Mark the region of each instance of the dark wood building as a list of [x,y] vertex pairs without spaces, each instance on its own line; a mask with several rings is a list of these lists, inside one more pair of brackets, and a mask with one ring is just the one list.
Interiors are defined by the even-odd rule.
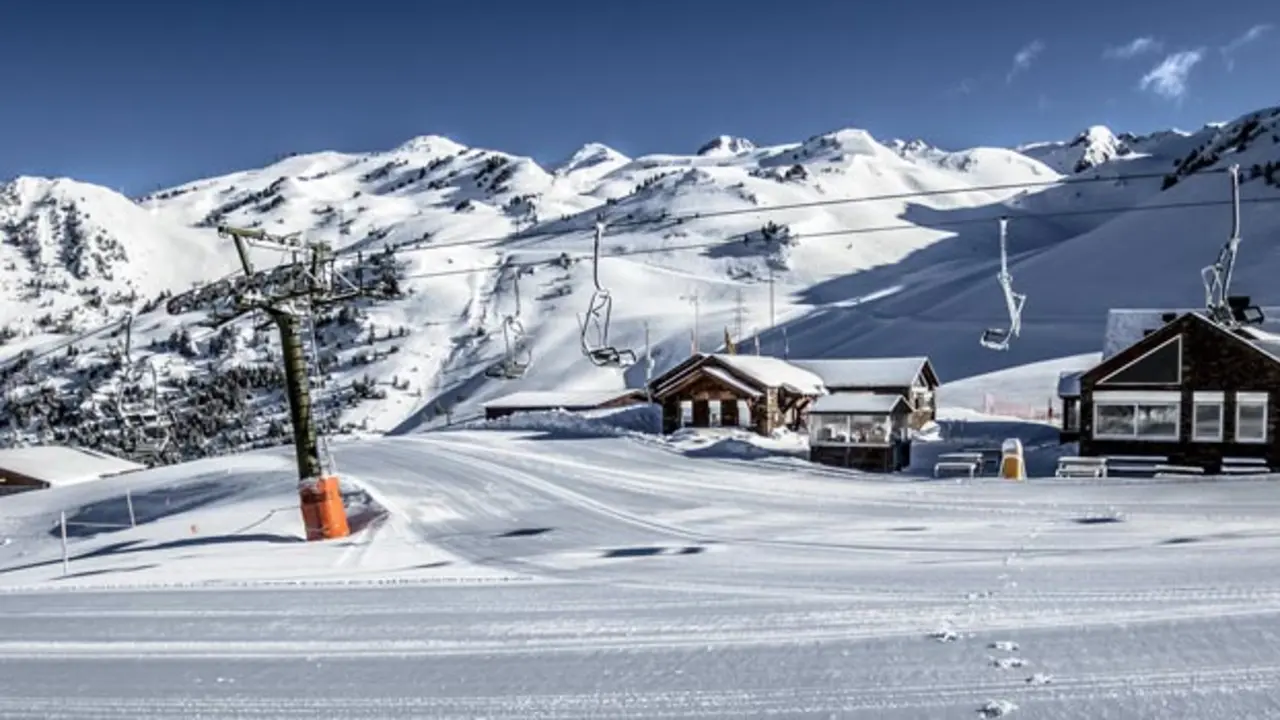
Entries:
[[817,398],[808,409],[810,460],[818,463],[876,472],[895,472],[910,464],[910,447],[909,434],[914,410],[903,395],[893,393],[839,392]]
[[899,396],[904,400],[909,414],[908,423],[911,428],[918,429],[927,423],[936,420],[937,403],[935,394],[941,381],[928,357],[903,357],[899,358],[879,358],[791,360],[794,365],[812,372],[820,378],[827,392],[834,394],[848,393]]
[[1280,417],[1280,337],[1249,326],[1225,327],[1195,311],[1165,317],[1162,327],[1143,330],[1141,337],[1078,376],[1060,383],[1064,415],[1064,437],[1078,440],[1082,457],[1157,456],[1170,465],[1198,467],[1211,474],[1223,471],[1224,463],[1251,461],[1272,468],[1280,467],[1280,445],[1276,441]]
[[646,402],[646,393],[642,390],[629,389],[625,390],[601,391],[531,391],[517,392],[492,400],[484,405],[486,419],[491,420],[522,412],[545,412],[559,410],[575,412],[624,407]]
[[674,432],[682,427],[749,427],[764,436],[781,427],[799,427],[804,411],[812,400],[825,392],[820,377],[782,359],[765,356],[699,353],[690,357],[653,380],[650,385],[653,400],[663,407],[663,433]]

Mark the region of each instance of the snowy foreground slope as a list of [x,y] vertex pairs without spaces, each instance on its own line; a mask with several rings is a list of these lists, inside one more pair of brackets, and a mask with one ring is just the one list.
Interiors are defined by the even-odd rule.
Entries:
[[[1222,169],[1235,162],[1245,167],[1244,243],[1235,288],[1267,304],[1280,220],[1280,109],[1266,109],[1200,131],[1133,137],[1093,128],[1076,144],[946,152],[919,142],[881,141],[860,130],[838,130],[786,145],[758,147],[740,138],[718,137],[694,153],[628,157],[594,143],[554,168],[543,168],[530,159],[423,135],[385,152],[301,154],[259,169],[197,181],[130,202],[104,189],[82,192],[65,181],[18,180],[0,200],[4,258],[16,274],[4,298],[23,303],[0,352],[49,351],[21,372],[6,365],[3,378],[21,407],[0,430],[4,442],[69,441],[98,447],[111,442],[109,420],[122,337],[114,330],[78,338],[73,331],[96,327],[131,308],[138,314],[133,359],[148,358],[160,368],[163,389],[178,405],[180,435],[195,438],[168,460],[269,445],[285,439],[273,330],[252,317],[217,331],[201,326],[213,301],[204,294],[180,292],[194,281],[220,278],[234,266],[231,247],[213,231],[222,222],[331,243],[348,273],[392,289],[351,312],[325,316],[317,339],[325,370],[324,422],[344,431],[408,433],[477,415],[486,400],[517,390],[593,390],[640,386],[645,369],[594,368],[581,356],[578,325],[594,290],[591,229],[600,213],[607,222],[598,277],[614,298],[608,343],[641,351],[648,336],[659,372],[688,356],[695,327],[699,349],[716,349],[727,332],[746,350],[799,358],[929,354],[945,380],[1098,351],[1107,308],[1119,305],[1195,307],[1200,302],[1199,269],[1212,261],[1229,228],[1228,207],[1229,188]],[[996,278],[999,215],[1009,215],[1014,287],[1028,294],[1021,338],[1009,353],[991,353],[976,344],[983,328],[1008,324]],[[506,354],[506,317],[518,320],[524,331],[507,335],[531,364],[525,377],[508,381],[485,375]],[[79,299],[108,271],[114,278],[103,301]],[[212,407],[225,422],[212,428],[198,407]],[[31,303],[49,303],[49,319],[31,318]],[[286,255],[259,252],[259,266],[285,262]]]
[[[418,718],[942,718],[996,716],[1047,718],[1269,717],[1280,711],[1280,653],[1269,639],[1280,633],[1280,586],[1272,572],[1280,547],[1274,528],[1280,508],[1271,480],[1109,483],[892,480],[800,467],[786,458],[746,461],[709,456],[651,439],[487,430],[343,443],[336,448],[343,475],[389,511],[346,541],[301,543],[287,458],[280,452],[213,460],[8,499],[0,543],[0,717],[85,718],[285,717]],[[68,576],[63,576],[56,530],[59,510],[74,521]],[[135,499],[138,527],[111,530],[123,518],[125,489]]]

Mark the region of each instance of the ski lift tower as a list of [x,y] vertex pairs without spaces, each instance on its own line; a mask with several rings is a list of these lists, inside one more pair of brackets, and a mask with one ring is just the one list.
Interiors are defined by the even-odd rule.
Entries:
[[[324,453],[314,418],[310,388],[311,371],[303,341],[303,321],[310,321],[314,312],[322,307],[348,301],[362,295],[362,291],[339,274],[334,267],[334,259],[328,244],[302,243],[297,236],[276,236],[260,231],[220,226],[218,232],[234,241],[246,279],[243,289],[235,294],[233,311],[219,316],[216,322],[221,325],[249,312],[260,310],[273,320],[279,330],[284,362],[285,380],[294,440],[301,506],[308,541],[341,538],[350,534],[346,513],[332,459]],[[248,253],[249,244],[277,251],[297,253],[303,261],[292,263],[284,280],[272,287],[255,281],[255,272]]]

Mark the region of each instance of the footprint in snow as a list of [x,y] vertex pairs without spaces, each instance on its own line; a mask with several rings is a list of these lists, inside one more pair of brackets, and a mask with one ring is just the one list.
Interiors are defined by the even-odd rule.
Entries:
[[1006,657],[1004,658],[989,658],[992,665],[1001,669],[1011,669],[1024,667],[1028,664],[1024,659],[1016,657]]
[[978,713],[985,718],[992,718],[1001,717],[1009,714],[1018,708],[1017,705],[1007,700],[995,700],[989,701],[978,710]]
[[1026,679],[1027,684],[1046,685],[1052,683],[1052,676],[1042,673],[1036,673]]

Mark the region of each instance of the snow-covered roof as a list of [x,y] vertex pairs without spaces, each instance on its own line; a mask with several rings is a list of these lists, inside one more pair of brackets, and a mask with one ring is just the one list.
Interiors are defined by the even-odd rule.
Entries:
[[1239,333],[1247,338],[1251,343],[1260,349],[1276,358],[1280,358],[1280,334],[1261,329],[1254,326],[1244,326],[1239,329]]
[[856,387],[910,387],[920,374],[927,362],[925,356],[896,358],[823,359],[815,360],[790,360],[792,364],[812,372],[819,376],[827,388]]
[[822,379],[816,374],[785,360],[768,356],[725,354],[716,354],[711,356],[735,371],[765,387],[786,387],[797,393],[805,395],[824,395],[826,390]]
[[809,414],[838,414],[842,413],[857,414],[890,414],[898,404],[905,404],[904,397],[894,394],[878,394],[866,392],[837,392],[817,398],[810,406]]
[[1152,331],[1166,325],[1161,316],[1169,312],[1177,316],[1197,311],[1195,309],[1165,309],[1112,308],[1108,313],[1101,359],[1106,360],[1142,339],[1147,331]]
[[[1155,330],[1167,324],[1161,319],[1167,312],[1179,316],[1189,313],[1200,314],[1201,310],[1189,309],[1111,309],[1108,314],[1105,339],[1101,359],[1106,360],[1142,339],[1147,332]],[[1246,325],[1239,328],[1239,334],[1261,350],[1280,359],[1280,333]],[[1266,324],[1274,326],[1280,321],[1280,307],[1261,307]]]
[[745,397],[755,398],[761,395],[761,391],[752,388],[741,382],[728,372],[718,368],[709,367],[702,369],[705,373],[719,381]]
[[520,391],[500,397],[485,403],[485,407],[520,408],[588,408],[598,406],[638,392],[633,389],[620,390],[576,391]]
[[145,465],[88,449],[64,446],[32,446],[16,448],[0,449],[0,470],[5,470],[43,482],[55,487],[85,483],[107,476],[144,469]]
[[1059,376],[1057,393],[1059,397],[1079,397],[1081,393],[1080,379],[1085,371],[1062,371]]

